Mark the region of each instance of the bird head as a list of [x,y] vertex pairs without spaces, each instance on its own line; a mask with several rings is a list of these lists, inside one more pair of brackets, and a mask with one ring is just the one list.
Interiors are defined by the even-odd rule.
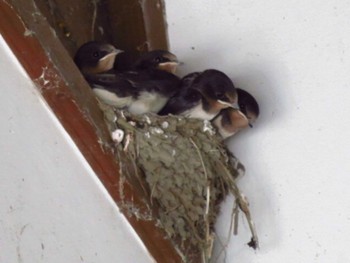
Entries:
[[79,69],[84,73],[90,74],[94,74],[106,72],[112,69],[116,59],[116,55],[124,51],[116,49],[113,45],[105,43],[95,41],[91,41],[82,45],[78,50],[75,55],[74,60]]
[[225,108],[231,108],[238,109],[237,98],[237,93],[233,83],[227,75],[222,72],[217,70],[210,69],[204,71],[196,77],[192,84],[191,88],[193,88],[199,91],[210,106],[211,110],[219,112],[221,110]]
[[252,125],[258,117],[260,113],[259,105],[258,104],[256,100],[251,94],[246,91],[239,88],[237,88],[238,102],[239,107],[240,111],[244,114],[249,121],[249,126],[252,127]]
[[153,50],[142,55],[136,62],[134,66],[138,69],[157,69],[169,72],[175,75],[176,69],[179,63],[177,58],[175,55],[168,51],[162,50]]
[[241,89],[238,88],[236,89],[238,97],[238,104],[240,109],[229,108],[223,109],[217,117],[213,121],[214,126],[216,126],[221,136],[225,139],[233,135],[239,131],[243,129],[248,127],[252,127],[252,123],[258,118],[260,110],[259,111],[259,106],[257,102],[253,96],[249,93]]

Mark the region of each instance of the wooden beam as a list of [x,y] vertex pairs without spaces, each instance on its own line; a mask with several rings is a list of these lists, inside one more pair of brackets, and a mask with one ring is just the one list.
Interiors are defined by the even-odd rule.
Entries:
[[[8,1],[0,0],[0,32],[28,74],[35,83],[44,98],[82,153],[88,162],[117,204],[122,200],[119,191],[119,182],[120,178],[118,165],[113,155],[104,145],[110,142],[108,130],[103,120],[103,116],[95,98],[90,89],[71,59],[68,52],[57,37],[55,32],[32,0],[18,0]],[[129,214],[125,214],[128,220],[140,237],[151,254],[157,262],[182,262],[171,241],[165,238],[165,232],[156,226],[154,221],[145,221]],[[124,200],[132,202],[139,207],[145,207],[139,195],[132,186],[124,184]]]

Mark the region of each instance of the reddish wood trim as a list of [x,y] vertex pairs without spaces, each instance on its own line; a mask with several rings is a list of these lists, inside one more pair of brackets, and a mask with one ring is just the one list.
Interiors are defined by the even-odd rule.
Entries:
[[[0,32],[28,74],[36,84],[42,95],[84,156],[117,204],[121,199],[119,192],[119,167],[115,161],[112,153],[101,146],[99,141],[107,142],[109,137],[107,129],[102,118],[102,114],[90,89],[79,73],[62,45],[53,32],[45,19],[36,8],[32,1],[26,0],[15,0],[10,3],[0,0]],[[140,237],[151,254],[157,262],[182,262],[180,258],[170,241],[164,238],[165,232],[155,226],[155,222],[140,220],[133,216],[125,215]],[[144,207],[137,194],[127,183],[124,187],[125,199],[134,202],[137,206]],[[41,77],[44,73],[45,82]],[[30,34],[31,30],[35,34]]]

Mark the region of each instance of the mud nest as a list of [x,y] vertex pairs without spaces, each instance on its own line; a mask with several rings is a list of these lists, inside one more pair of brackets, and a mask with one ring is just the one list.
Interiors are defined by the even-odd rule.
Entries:
[[133,213],[138,213],[138,217],[144,220],[155,219],[173,241],[185,262],[189,262],[193,255],[200,253],[203,262],[207,262],[211,259],[215,232],[214,226],[221,202],[229,193],[234,196],[236,205],[233,209],[232,222],[236,218],[239,211],[243,211],[248,221],[252,234],[252,239],[248,244],[255,249],[258,245],[253,223],[251,219],[246,199],[239,190],[236,184],[236,178],[244,173],[244,167],[238,160],[225,146],[221,138],[213,127],[210,122],[176,116],[161,116],[150,114],[139,116],[132,115],[126,111],[122,111],[101,103],[101,108],[104,112],[106,121],[115,142],[114,149],[116,158],[119,162],[121,177],[137,185],[144,194],[146,203],[152,213],[141,213],[131,204],[123,204]]

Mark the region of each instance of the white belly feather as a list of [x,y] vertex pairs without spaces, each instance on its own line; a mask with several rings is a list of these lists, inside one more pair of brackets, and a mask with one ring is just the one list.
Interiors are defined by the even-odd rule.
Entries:
[[128,109],[130,113],[137,114],[142,114],[147,112],[158,113],[164,106],[168,100],[169,99],[157,93],[141,92],[140,95],[136,101],[132,102]]
[[93,89],[93,90],[97,97],[107,104],[114,106],[118,108],[124,108],[128,109],[130,113],[137,114],[143,114],[149,112],[157,113],[162,109],[168,100],[169,99],[157,93],[141,92],[139,97],[135,101],[135,98],[129,97],[119,97],[114,93],[101,88],[96,84]]
[[181,115],[191,118],[195,118],[205,120],[209,120],[213,119],[216,115],[216,114],[206,112],[203,108],[201,103],[195,107],[182,113]]
[[118,108],[122,108],[126,107],[131,104],[133,99],[130,97],[119,97],[114,93],[104,89],[100,88],[99,89],[97,85],[93,88],[93,90],[97,97],[107,104],[114,106]]

